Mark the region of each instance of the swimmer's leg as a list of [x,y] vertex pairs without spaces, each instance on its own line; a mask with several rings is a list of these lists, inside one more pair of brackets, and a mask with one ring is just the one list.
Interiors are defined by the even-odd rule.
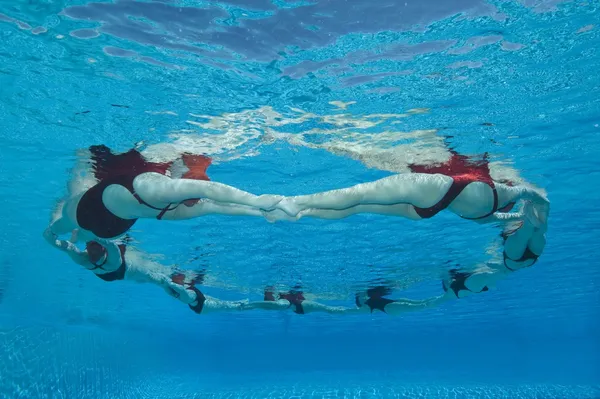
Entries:
[[520,259],[523,255],[528,246],[529,241],[533,234],[534,230],[534,226],[530,223],[524,221],[518,229],[508,235],[505,242],[504,247],[504,251],[507,257],[511,259]]
[[495,276],[499,273],[490,269],[485,271],[480,271],[474,272],[466,279],[465,283],[465,287],[473,293],[479,293],[483,291],[487,287],[489,283],[495,281]]
[[541,256],[546,244],[545,233],[545,224],[541,228],[537,228],[526,218],[517,229],[507,233],[504,245],[504,253],[506,257],[505,262],[507,267],[511,269],[516,269],[532,265],[536,259],[527,259],[519,261],[528,251],[537,257]]
[[441,200],[448,191],[452,184],[452,178],[439,174],[400,174],[387,177],[373,182],[361,184],[352,187],[308,195],[289,197],[282,200],[276,207],[291,216],[296,216],[300,212],[307,209],[324,210],[344,210],[360,205],[387,205],[408,204],[423,208],[431,207]]
[[[202,314],[214,313],[235,312],[244,310],[244,305],[248,303],[248,300],[234,301],[228,301],[208,296],[205,296],[205,300],[203,304]],[[190,304],[192,306],[196,306],[197,302],[195,301]]]
[[394,316],[413,311],[423,310],[425,309],[434,307],[452,298],[453,295],[455,299],[454,293],[450,291],[451,295],[447,293],[442,295],[422,300],[413,300],[404,298],[398,299],[394,299],[394,302],[387,304],[385,308],[385,312],[390,315]]
[[310,313],[319,312],[331,314],[354,314],[364,311],[360,308],[351,308],[340,306],[331,306],[312,301],[302,301],[302,307],[305,314]]
[[77,228],[68,218],[63,217],[59,217],[59,218],[50,223],[48,228],[54,235],[59,236],[65,234],[70,233]]
[[197,295],[193,290],[189,289],[183,285],[172,282],[167,280],[168,281],[164,281],[163,287],[167,294],[177,299],[187,305],[197,305]]
[[336,210],[310,209],[302,211],[298,214],[297,219],[304,217],[311,217],[323,219],[340,219],[348,217],[352,215],[367,213],[394,216],[399,216],[414,220],[420,220],[421,218],[415,211],[414,206],[407,204],[398,204],[396,205],[359,205],[343,210]]
[[208,200],[202,200],[190,207],[181,204],[175,209],[165,213],[162,219],[167,220],[181,220],[190,219],[202,216],[214,214],[236,216],[263,216],[263,213],[259,209],[247,206],[234,204],[219,203]]
[[238,204],[268,210],[273,209],[275,205],[284,197],[275,195],[264,195],[258,196],[221,183],[209,181],[186,179],[172,179],[166,176],[156,173],[145,173],[135,178],[133,185],[136,192],[143,200],[152,205],[158,207],[165,205],[182,202],[189,199],[204,198],[217,202]]
[[60,200],[56,205],[52,212],[49,225],[47,229],[52,233],[57,236],[68,233],[77,228],[71,224],[67,218],[64,217],[64,213],[66,202],[65,200]]
[[280,311],[290,308],[290,303],[286,300],[278,300],[276,301],[259,301],[249,302],[242,305],[242,310],[253,310],[257,309],[268,310],[276,310]]

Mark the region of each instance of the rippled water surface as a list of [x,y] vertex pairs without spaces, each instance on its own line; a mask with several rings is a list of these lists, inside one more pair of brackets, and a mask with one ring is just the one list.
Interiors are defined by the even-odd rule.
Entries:
[[[523,0],[289,1],[285,0],[0,1],[0,218],[0,398],[596,398],[600,396],[599,200],[600,108],[599,2],[595,1]],[[211,156],[210,178],[254,193],[302,194],[344,187],[405,171],[407,163],[440,163],[450,158],[449,148],[478,160],[486,152],[494,169],[546,190],[552,206],[545,252],[535,266],[509,276],[492,291],[396,318],[380,313],[346,316],[261,311],[199,316],[155,287],[129,282],[104,283],[47,245],[41,237],[57,200],[64,195],[79,150],[102,143],[119,152],[136,147],[153,160],[168,159],[186,150]],[[329,304],[352,306],[356,291],[383,281],[394,286],[394,296],[424,298],[440,292],[439,275],[452,263],[469,267],[485,260],[498,232],[497,226],[478,224],[445,213],[421,222],[376,215],[359,215],[336,221],[306,219],[293,223],[269,223],[260,218],[212,216],[180,222],[139,221],[130,234],[134,246],[163,264],[207,272],[206,293],[224,299],[259,299],[268,284],[284,289],[301,284],[308,298]]]

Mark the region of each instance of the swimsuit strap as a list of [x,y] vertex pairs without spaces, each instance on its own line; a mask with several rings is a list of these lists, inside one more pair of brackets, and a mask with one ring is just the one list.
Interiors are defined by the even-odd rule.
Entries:
[[137,193],[133,193],[134,198],[139,202],[144,205],[152,209],[162,211],[157,215],[156,219],[161,220],[165,213],[169,211],[174,210],[178,207],[179,204],[178,204],[171,208],[172,203],[169,203],[166,207],[162,208],[155,207],[143,200]]
[[100,264],[95,263],[91,262],[94,267],[89,269],[89,270],[93,270],[100,269],[104,270],[103,267],[107,262],[108,260],[108,254],[105,248],[103,248],[103,252],[104,258],[102,263]]
[[458,175],[460,176],[449,176],[453,180],[451,185],[440,201],[428,208],[422,208],[414,206],[415,212],[422,218],[430,218],[448,207],[462,192],[469,184],[477,182],[487,183],[493,192],[493,200],[494,202],[492,210],[488,213],[482,216],[474,218],[461,217],[470,220],[477,220],[486,218],[498,211],[499,203],[498,194],[493,180],[489,179],[478,180],[471,177]]

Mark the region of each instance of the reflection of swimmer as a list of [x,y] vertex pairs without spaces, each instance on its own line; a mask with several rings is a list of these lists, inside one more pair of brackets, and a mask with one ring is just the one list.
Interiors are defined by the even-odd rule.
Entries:
[[[77,240],[73,237],[71,241],[63,240],[57,240],[51,232],[47,230],[44,236],[50,244],[68,254],[71,259],[76,263],[91,271],[99,278],[105,281],[110,282],[121,280],[128,280],[143,283],[150,283],[158,285],[167,291],[170,295],[174,295],[173,289],[178,287],[172,282],[170,277],[174,270],[145,258],[142,253],[126,245],[110,241],[87,241],[85,250],[81,250],[72,242]],[[194,278],[201,278],[200,274]]]
[[68,254],[74,262],[93,272],[99,278],[108,282],[126,280],[142,283],[151,283],[161,287],[170,295],[178,299],[189,306],[195,313],[201,314],[220,312],[239,311],[247,301],[223,301],[203,294],[195,285],[203,283],[204,273],[176,271],[174,268],[165,266],[147,259],[142,253],[129,246],[108,241],[87,241],[85,250],[80,250],[72,242],[63,240],[56,240],[48,230],[44,235],[49,243]]
[[250,302],[244,306],[244,310],[258,309],[279,311],[290,310],[297,314],[317,313],[317,312],[341,315],[350,315],[371,312],[376,309],[380,310],[391,315],[398,315],[405,312],[419,310],[434,306],[440,303],[444,300],[444,295],[425,300],[398,299],[392,300],[382,297],[389,293],[384,287],[377,287],[369,290],[363,295],[356,295],[355,306],[351,307],[326,305],[315,301],[309,301],[304,298],[303,292],[298,287],[287,292],[277,294],[277,297],[271,288],[266,288],[263,301]]
[[246,309],[243,307],[249,302],[248,300],[232,301],[223,300],[203,294],[196,286],[197,281],[185,279],[182,274],[174,274],[171,280],[176,286],[174,289],[179,300],[187,304],[191,310],[197,314],[223,313],[230,312],[238,312]]
[[263,301],[255,301],[247,303],[243,306],[243,310],[252,310],[256,309],[281,311],[286,310],[291,310],[297,314],[303,314],[320,312],[334,314],[339,314],[357,312],[357,308],[351,308],[339,306],[331,306],[322,304],[314,301],[306,300],[302,291],[297,287],[287,292],[275,294],[272,288],[270,287],[265,290]]
[[390,288],[383,286],[379,286],[368,289],[364,294],[357,294],[355,300],[357,308],[372,313],[375,309],[393,316],[398,315],[413,311],[422,310],[436,306],[447,300],[446,296],[442,295],[427,299],[421,300],[413,300],[405,298],[395,299],[386,298],[391,292]]
[[276,210],[265,214],[270,220],[289,219],[296,220],[305,216],[328,219],[338,219],[361,213],[373,213],[405,217],[416,220],[431,218],[441,211],[446,209],[466,219],[471,219],[483,223],[499,221],[521,220],[524,213],[510,213],[517,200],[528,200],[534,202],[541,223],[546,223],[549,209],[549,202],[542,193],[528,186],[516,186],[509,182],[499,182],[492,180],[487,160],[476,162],[454,152],[450,160],[442,165],[410,165],[412,173],[393,175],[373,182],[360,184],[353,187],[309,195],[304,195],[285,198],[276,206]]
[[[456,269],[451,269],[447,278],[442,282],[442,286],[448,297],[458,299],[476,293],[486,292],[495,286],[497,282],[505,278],[510,274],[521,269],[533,266],[542,253],[545,246],[545,230],[536,226],[527,219],[513,228],[507,226],[502,234],[504,245],[502,259],[494,259],[473,271],[460,271]],[[533,211],[529,208],[525,212]]]
[[[457,269],[449,269],[447,277],[443,279],[442,286],[444,293],[438,296],[423,300],[397,299],[387,298],[391,291],[388,287],[380,286],[368,289],[364,294],[356,296],[356,305],[360,308],[370,311],[378,310],[391,315],[399,315],[407,312],[421,310],[437,306],[450,300],[463,298],[469,295],[486,292],[495,287],[497,282],[507,277],[507,275],[519,269],[531,266],[536,262],[544,246],[531,243],[532,231],[536,229],[526,220],[519,228],[513,231],[509,230],[503,234],[505,247],[502,261],[495,259],[472,271],[461,271]],[[516,258],[510,258],[508,253],[519,254]]]
[[462,298],[469,295],[488,291],[509,274],[520,269],[532,266],[542,253],[545,246],[545,226],[538,227],[531,221],[534,217],[535,210],[529,203],[525,203],[524,209],[525,219],[514,226],[506,226],[502,235],[504,244],[502,260],[494,259],[482,266],[472,271],[460,271],[456,269],[449,270],[448,275],[442,282],[443,294],[435,297],[423,300],[397,299],[386,298],[392,290],[384,286],[375,287],[370,289],[365,293],[356,297],[356,305],[371,312],[378,310],[391,315],[398,315],[410,311],[421,310],[439,305],[449,300]]
[[93,184],[83,187],[71,187],[70,196],[61,203],[49,228],[54,235],[66,234],[77,228],[85,241],[97,238],[109,239],[119,237],[130,229],[138,218],[151,218],[173,220],[188,219],[210,214],[244,215],[261,216],[259,209],[271,210],[282,197],[270,195],[257,196],[227,185],[210,181],[205,172],[211,162],[210,158],[199,155],[183,154],[176,160],[164,163],[148,162],[135,148],[123,154],[113,154],[109,148],[103,145],[90,147],[89,152],[94,174]]

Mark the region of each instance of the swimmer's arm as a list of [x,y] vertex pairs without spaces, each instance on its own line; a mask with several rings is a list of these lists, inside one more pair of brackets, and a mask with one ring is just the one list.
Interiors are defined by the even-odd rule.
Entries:
[[61,215],[56,217],[50,224],[48,228],[53,234],[58,235],[56,236],[66,234],[72,231],[74,227],[69,221],[69,220]]

